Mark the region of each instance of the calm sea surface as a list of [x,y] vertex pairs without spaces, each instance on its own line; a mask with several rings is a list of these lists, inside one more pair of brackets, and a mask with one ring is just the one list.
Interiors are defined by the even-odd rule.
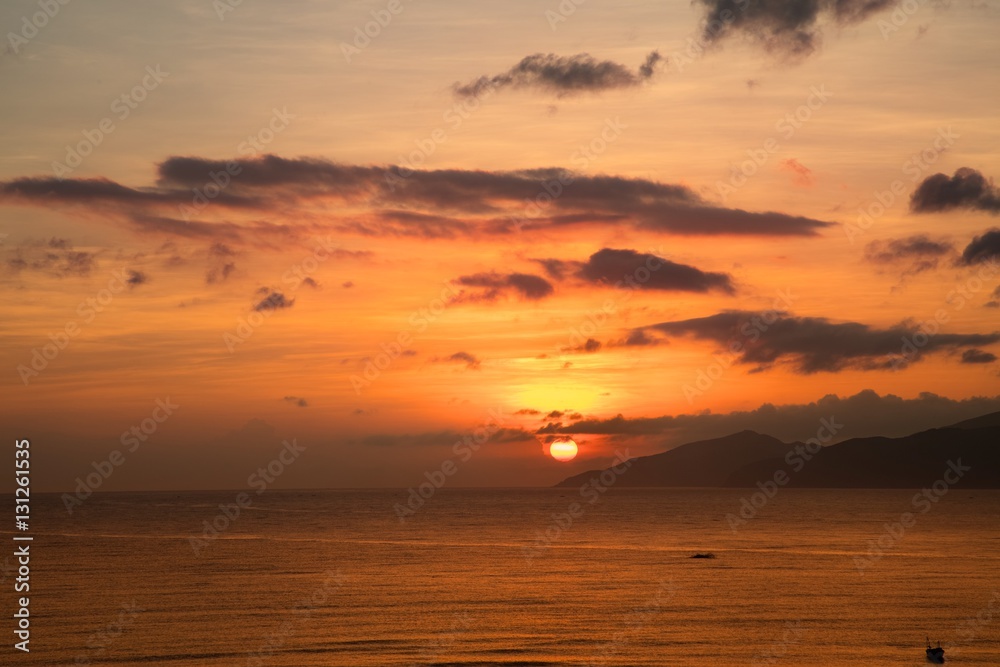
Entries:
[[[387,491],[265,492],[234,519],[220,519],[219,503],[233,503],[237,492],[94,495],[68,516],[57,495],[33,498],[30,656],[0,649],[0,664],[228,666],[561,665],[922,665],[925,635],[943,643],[951,664],[1000,665],[1000,492],[953,489],[909,528],[887,532],[886,525],[913,511],[913,491],[832,491],[783,489],[734,533],[725,515],[738,513],[745,490],[613,490],[591,505],[574,490],[441,490],[403,523],[393,509],[407,494]],[[194,549],[191,541],[214,519],[225,530]],[[8,560],[2,597],[3,610],[13,609],[13,577]],[[6,611],[3,634],[12,645],[13,620]],[[576,501],[583,507],[569,524],[568,509]],[[881,538],[884,554],[878,559],[870,543]],[[690,559],[690,555],[713,552],[715,559]],[[12,546],[10,530],[0,534]]]

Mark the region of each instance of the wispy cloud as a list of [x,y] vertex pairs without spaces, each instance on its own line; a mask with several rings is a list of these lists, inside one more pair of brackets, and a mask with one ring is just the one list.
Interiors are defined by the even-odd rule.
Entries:
[[646,57],[645,61],[634,71],[619,63],[607,60],[599,61],[585,53],[568,56],[541,53],[528,56],[505,72],[494,75],[485,75],[465,84],[454,84],[453,89],[456,96],[466,98],[480,97],[491,91],[505,88],[520,89],[532,89],[562,97],[580,94],[635,87],[651,79],[662,59],[658,51],[652,51]]

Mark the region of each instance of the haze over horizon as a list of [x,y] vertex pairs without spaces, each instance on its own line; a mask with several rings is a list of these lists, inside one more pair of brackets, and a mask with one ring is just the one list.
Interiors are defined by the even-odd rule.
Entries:
[[[830,416],[845,426],[835,437],[900,436],[1000,411],[1000,221],[997,35],[1000,17],[994,3],[867,3],[816,3],[816,13],[790,16],[773,6],[720,0],[636,5],[529,3],[458,9],[437,0],[339,4],[300,0],[275,7],[194,0],[163,6],[68,3],[28,37],[36,3],[15,1],[0,8],[0,24],[10,31],[0,63],[6,95],[0,164],[0,279],[4,284],[2,428],[33,443],[36,491],[67,491],[117,449],[123,458],[100,491],[240,488],[292,440],[304,449],[275,488],[413,487],[448,460],[457,461],[453,486],[548,485],[611,461],[619,449],[643,457],[683,443],[751,429],[788,441],[805,440]],[[572,436],[580,454],[565,464],[547,455],[548,442]]]

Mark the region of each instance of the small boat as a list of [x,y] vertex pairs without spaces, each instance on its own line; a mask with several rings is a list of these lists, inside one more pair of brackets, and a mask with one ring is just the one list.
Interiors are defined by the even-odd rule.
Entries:
[[926,657],[928,662],[935,664],[942,664],[945,662],[944,651],[939,642],[936,648],[932,648],[928,637],[927,640]]

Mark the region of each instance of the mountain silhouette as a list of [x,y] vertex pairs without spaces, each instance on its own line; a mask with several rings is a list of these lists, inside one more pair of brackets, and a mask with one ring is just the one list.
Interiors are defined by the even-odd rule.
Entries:
[[[746,430],[728,436],[685,444],[659,454],[632,459],[632,464],[628,471],[616,480],[616,486],[635,487],[715,487],[724,486],[731,475],[743,467],[754,462],[784,457],[792,446],[773,437]],[[583,484],[595,475],[600,474],[601,470],[592,470],[566,479],[557,485],[571,487]]]
[[[774,478],[775,472],[784,471],[788,477],[787,486],[803,488],[923,488],[941,478],[951,463],[967,468],[960,481],[962,488],[1000,488],[1000,411],[945,427],[933,429],[898,438],[876,437],[854,438],[810,452],[802,442],[785,443],[768,435],[745,431],[720,438],[689,443],[659,454],[632,459],[631,467],[617,478],[616,487],[751,487]],[[580,486],[601,470],[576,475],[556,484],[561,487]]]

